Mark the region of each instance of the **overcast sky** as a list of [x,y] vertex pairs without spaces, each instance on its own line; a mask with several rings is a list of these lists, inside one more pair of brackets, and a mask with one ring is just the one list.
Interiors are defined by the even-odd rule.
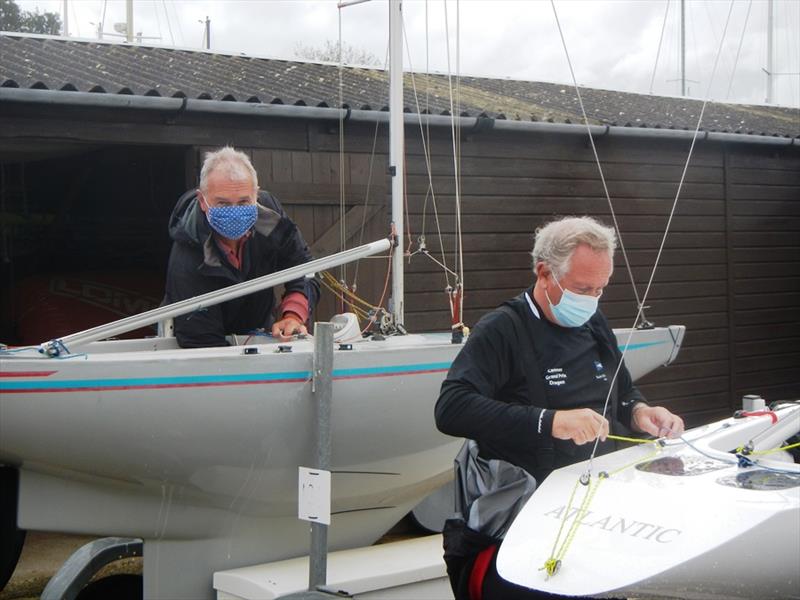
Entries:
[[[444,0],[405,0],[404,17],[410,55],[404,61],[415,70],[456,71],[456,31],[459,24],[459,70],[462,74],[565,83],[572,81],[549,0],[447,0],[446,11]],[[680,0],[559,0],[555,4],[578,82],[591,87],[680,96]],[[154,39],[143,43],[191,48],[202,48],[205,16],[210,17],[212,50],[276,58],[294,58],[298,44],[321,47],[339,39],[339,11],[336,0],[134,0],[134,30]],[[730,9],[730,18],[710,96],[713,100],[764,104],[766,97],[767,33],[767,0],[686,0],[686,72],[688,95],[702,99],[707,95],[714,62]],[[774,0],[775,27],[773,72],[786,74],[775,76],[774,102],[785,106],[800,107],[800,0]],[[374,0],[341,10],[342,40],[385,61],[388,36],[388,10],[386,0]],[[70,36],[94,39],[105,7],[104,32],[114,33],[114,24],[125,20],[125,0],[68,0]],[[62,12],[64,0],[16,0],[21,9]],[[447,51],[448,34],[450,41],[450,66]]]

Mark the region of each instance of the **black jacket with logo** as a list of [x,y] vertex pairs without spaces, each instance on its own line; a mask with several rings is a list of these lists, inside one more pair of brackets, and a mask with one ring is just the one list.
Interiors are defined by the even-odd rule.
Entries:
[[[553,333],[546,328],[554,327],[543,317],[535,318],[525,297],[529,290],[481,318],[455,360],[442,386],[435,410],[437,427],[445,434],[477,440],[484,458],[501,458],[523,468],[541,481],[553,469],[588,458],[593,446],[592,442],[579,446],[569,440],[558,440],[551,436],[554,410],[576,408],[575,402],[568,406],[550,406],[552,394],[548,395],[543,371],[539,365],[548,365],[546,341]],[[612,430],[623,431],[630,426],[632,406],[644,399],[632,382],[629,372],[623,363],[618,374],[610,400],[608,415]],[[601,362],[609,367],[609,382],[621,358],[616,339],[604,316],[598,311],[585,325],[596,342]],[[609,439],[597,450],[602,453],[615,449],[613,443]]]
[[[241,269],[234,268],[223,255],[214,239],[205,214],[199,206],[195,190],[190,190],[179,199],[169,220],[169,231],[173,244],[169,259],[164,304],[168,304],[250,280],[310,261],[312,256],[299,230],[287,215],[275,197],[264,191],[258,192],[258,219],[243,251]],[[228,345],[224,336],[233,333],[246,333],[259,328],[269,329],[274,321],[273,311],[275,303],[273,290],[267,289],[177,317],[174,321],[175,334],[181,347],[207,347]],[[317,280],[300,278],[284,283],[285,293],[300,292],[309,300],[309,306],[312,310],[319,298],[319,285]]]

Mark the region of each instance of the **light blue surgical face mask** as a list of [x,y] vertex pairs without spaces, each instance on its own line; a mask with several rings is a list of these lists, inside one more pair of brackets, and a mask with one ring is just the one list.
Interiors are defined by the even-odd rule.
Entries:
[[549,305],[558,323],[566,327],[579,327],[586,323],[594,314],[597,310],[599,297],[588,295],[577,294],[563,288],[555,277],[552,277],[562,292],[562,297],[557,305],[553,305],[545,289],[545,292]]
[[257,204],[248,204],[246,205],[220,206],[214,207],[207,205],[208,209],[206,213],[209,224],[216,232],[226,238],[233,240],[239,239],[249,231],[256,222],[258,214]]

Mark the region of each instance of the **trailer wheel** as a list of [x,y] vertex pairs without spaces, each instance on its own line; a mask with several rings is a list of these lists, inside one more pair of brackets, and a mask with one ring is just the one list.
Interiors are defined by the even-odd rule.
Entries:
[[143,596],[143,576],[136,574],[115,574],[93,581],[81,590],[75,600],[107,600],[112,598],[115,600],[142,600]]
[[0,591],[4,588],[16,568],[25,538],[26,532],[17,527],[17,509],[19,489],[19,478],[17,470],[9,467],[0,467]]

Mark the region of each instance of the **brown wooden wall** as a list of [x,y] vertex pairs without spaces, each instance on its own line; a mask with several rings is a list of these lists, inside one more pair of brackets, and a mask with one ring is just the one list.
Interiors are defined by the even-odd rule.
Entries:
[[[739,405],[742,393],[758,392],[770,400],[800,396],[800,150],[738,144],[702,143],[696,146],[648,298],[646,316],[658,325],[686,324],[685,344],[677,362],[646,377],[640,384],[647,397],[687,416],[692,424],[714,419]],[[591,214],[610,224],[610,211],[590,148],[584,137],[490,132],[461,138],[460,182],[466,292],[465,321],[473,325],[485,312],[532,284],[530,253],[534,229],[556,215]],[[597,148],[639,294],[644,294],[668,219],[689,148],[689,141],[609,137],[597,141]],[[311,123],[305,149],[250,149],[264,187],[277,193],[317,250],[336,251],[339,243],[338,133]],[[407,128],[408,248],[417,251],[422,233],[432,254],[452,267],[455,263],[455,185],[450,131],[443,129],[431,130],[432,195],[418,129]],[[448,282],[440,266],[418,253],[406,265],[406,326],[412,331],[449,329],[449,311],[444,290]],[[349,230],[360,228],[375,127],[355,124],[346,127],[345,181]],[[388,234],[388,217],[381,203],[388,191],[386,131],[380,128],[373,166],[364,242]],[[600,304],[615,326],[630,326],[637,307],[621,251],[613,281]],[[369,284],[359,276],[359,291],[374,302],[378,299],[385,275],[385,263],[372,259]],[[334,304],[328,299],[318,313],[324,319]],[[433,210],[434,196],[439,217],[440,241]]]

